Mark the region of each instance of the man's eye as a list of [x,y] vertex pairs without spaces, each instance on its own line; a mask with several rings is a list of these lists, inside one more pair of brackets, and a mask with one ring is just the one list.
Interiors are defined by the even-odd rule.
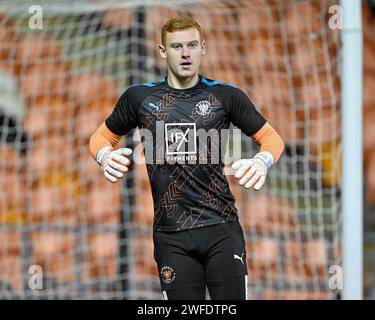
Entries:
[[178,49],[182,46],[178,45],[172,45],[172,48],[174,49]]
[[190,46],[188,47],[193,48],[197,47],[197,44],[195,43],[191,44],[188,45]]

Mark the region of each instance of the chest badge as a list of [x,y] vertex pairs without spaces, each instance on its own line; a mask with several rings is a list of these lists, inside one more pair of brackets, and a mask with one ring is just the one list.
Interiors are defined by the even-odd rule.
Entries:
[[209,101],[207,100],[203,100],[196,104],[195,108],[196,113],[198,113],[200,115],[205,116],[209,114],[211,110],[211,105]]

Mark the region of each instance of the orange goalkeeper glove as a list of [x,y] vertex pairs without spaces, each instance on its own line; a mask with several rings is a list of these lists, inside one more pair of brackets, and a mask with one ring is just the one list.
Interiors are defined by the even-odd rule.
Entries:
[[131,162],[127,156],[132,155],[132,150],[128,148],[122,148],[115,150],[111,151],[110,147],[107,146],[98,151],[96,158],[97,163],[98,162],[102,169],[104,173],[105,178],[111,182],[114,183],[123,177],[124,173],[129,171],[128,167]]
[[260,190],[265,182],[268,169],[271,168],[274,162],[274,159],[271,153],[266,151],[263,151],[256,154],[253,158],[249,159],[242,159],[235,161],[232,165],[232,169],[236,170],[235,178],[240,179],[239,184],[247,189],[252,188],[255,190]]

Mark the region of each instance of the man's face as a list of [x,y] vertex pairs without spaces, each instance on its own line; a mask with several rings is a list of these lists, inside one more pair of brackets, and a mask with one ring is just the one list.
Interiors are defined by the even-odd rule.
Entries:
[[162,58],[167,59],[168,69],[178,78],[188,78],[198,74],[202,56],[205,54],[204,40],[202,43],[200,36],[199,31],[193,28],[189,29],[166,34],[166,41],[165,48],[163,45],[159,45],[159,51]]

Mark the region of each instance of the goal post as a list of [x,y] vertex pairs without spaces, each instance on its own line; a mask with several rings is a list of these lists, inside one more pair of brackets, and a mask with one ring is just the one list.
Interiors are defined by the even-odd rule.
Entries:
[[363,113],[362,102],[363,75],[362,68],[362,50],[363,44],[361,14],[361,1],[352,1],[342,0],[343,28],[342,36],[343,40],[342,110],[343,115],[342,119],[343,153],[343,170],[346,174],[343,175],[343,250],[343,299],[363,299],[363,184],[363,158],[362,135],[363,128],[362,111]]

